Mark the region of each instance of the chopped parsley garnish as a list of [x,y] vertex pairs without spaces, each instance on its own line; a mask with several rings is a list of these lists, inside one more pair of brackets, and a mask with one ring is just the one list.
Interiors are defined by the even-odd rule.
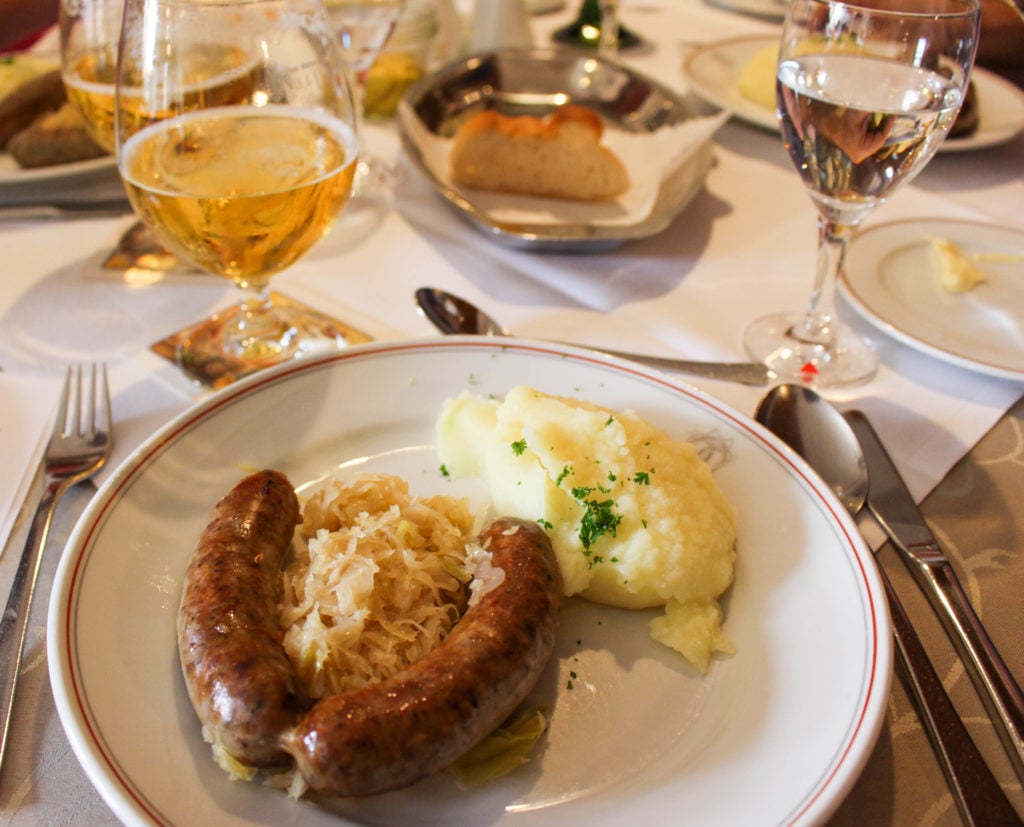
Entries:
[[537,522],[543,529],[549,530],[553,528],[553,524],[545,518],[538,518]]
[[520,456],[526,451],[527,445],[525,438],[524,438],[511,443],[512,452],[519,456]]
[[643,485],[648,486],[650,485],[650,474],[651,473],[647,472],[640,471],[635,473],[633,481],[639,485]]
[[[585,509],[580,524],[579,536],[585,550],[585,554],[589,557],[589,549],[601,536],[608,535],[614,536],[623,517],[614,513],[615,502],[612,498],[601,501],[594,499],[586,499],[596,490],[590,487],[580,486],[571,490],[572,495]],[[603,489],[599,489],[603,494],[608,492]]]
[[615,420],[614,421],[614,416],[610,415],[604,424],[604,427],[607,427],[613,424]]
[[622,517],[614,513],[615,500],[610,499],[599,501],[594,499],[583,501],[585,511],[581,519],[579,537],[585,549],[589,549],[601,536],[608,535],[615,536]]
[[445,464],[440,464],[440,472],[443,477],[450,477],[450,473]]
[[555,481],[555,486],[560,486],[563,480],[572,473],[572,467],[567,465],[563,467],[561,471]]

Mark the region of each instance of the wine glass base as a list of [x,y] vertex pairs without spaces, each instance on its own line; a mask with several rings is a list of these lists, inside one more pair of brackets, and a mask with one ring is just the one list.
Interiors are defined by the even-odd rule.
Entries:
[[390,163],[380,158],[373,156],[359,158],[353,186],[352,199],[380,197],[391,191],[399,179],[399,166],[395,163]]
[[218,389],[259,370],[300,357],[370,341],[371,337],[361,331],[293,299],[272,291],[270,295],[270,305],[281,323],[280,336],[275,339],[258,340],[245,344],[229,341],[228,336],[239,309],[234,307],[213,315],[152,345],[153,351],[174,364],[193,381],[207,388]]
[[838,387],[861,384],[870,380],[877,373],[878,357],[872,346],[850,328],[834,322],[832,342],[828,345],[800,338],[798,332],[804,316],[797,313],[765,316],[753,322],[745,332],[745,345],[750,357],[766,364],[781,382],[793,382],[814,388]]

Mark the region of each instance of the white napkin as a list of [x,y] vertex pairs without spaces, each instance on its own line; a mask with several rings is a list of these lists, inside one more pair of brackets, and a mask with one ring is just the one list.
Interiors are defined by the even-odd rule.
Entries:
[[452,140],[430,132],[404,100],[399,109],[399,117],[409,137],[422,151],[425,164],[443,185],[457,191],[468,201],[499,223],[518,223],[544,225],[579,223],[601,226],[633,226],[649,216],[657,201],[662,183],[670,178],[705,145],[728,118],[727,113],[693,119],[649,133],[629,133],[619,130],[607,130],[601,141],[626,165],[630,178],[630,186],[626,193],[611,202],[584,202],[487,192],[459,186],[451,179],[450,156]]
[[51,378],[19,375],[0,371],[0,410],[4,411],[0,424],[0,466],[6,470],[0,477],[0,543],[6,543],[21,505],[29,491],[51,429],[60,389],[60,382]]

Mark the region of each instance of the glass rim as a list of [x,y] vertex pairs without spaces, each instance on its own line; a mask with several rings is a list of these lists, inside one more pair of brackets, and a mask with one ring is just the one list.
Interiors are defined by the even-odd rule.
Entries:
[[916,19],[933,19],[938,18],[951,19],[960,17],[965,18],[981,14],[981,0],[898,0],[898,5],[891,0],[878,0],[878,2],[865,2],[865,0],[804,0],[808,6],[843,7],[854,11],[886,16]]

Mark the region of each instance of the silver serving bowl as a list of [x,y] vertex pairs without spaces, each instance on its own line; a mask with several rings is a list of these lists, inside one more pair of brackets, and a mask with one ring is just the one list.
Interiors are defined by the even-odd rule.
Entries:
[[509,49],[475,54],[449,64],[410,87],[404,99],[400,119],[403,143],[411,159],[436,188],[442,197],[485,234],[513,247],[548,250],[594,251],[612,248],[628,240],[653,235],[665,229],[698,192],[713,161],[710,141],[663,180],[653,210],[634,223],[609,225],[570,220],[558,224],[498,221],[481,206],[476,192],[443,181],[426,161],[421,135],[450,139],[464,120],[482,109],[493,109],[510,116],[529,114],[541,117],[563,104],[583,104],[602,117],[606,130],[622,130],[636,134],[651,134],[697,116],[695,108],[674,91],[617,63],[601,59],[596,55],[568,49]]

